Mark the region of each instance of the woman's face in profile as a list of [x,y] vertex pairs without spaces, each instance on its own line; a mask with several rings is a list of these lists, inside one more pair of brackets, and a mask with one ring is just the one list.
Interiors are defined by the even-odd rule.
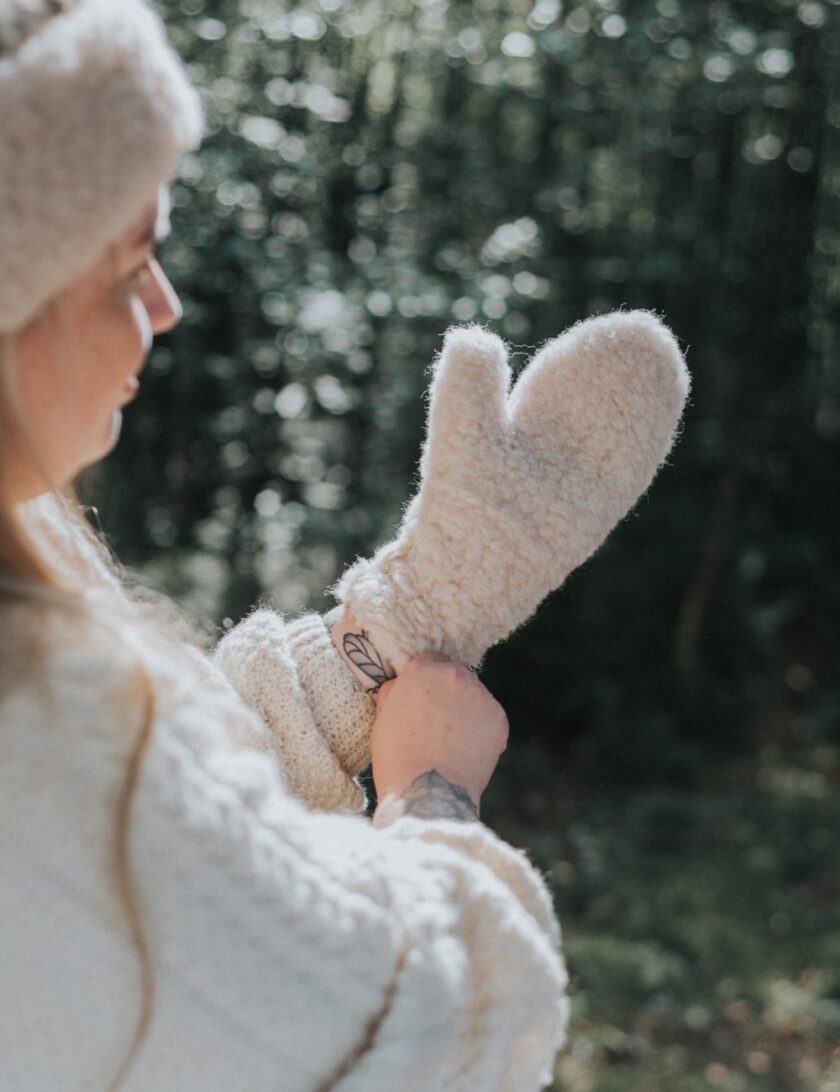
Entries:
[[16,382],[20,412],[53,482],[44,484],[32,466],[21,436],[1,457],[10,468],[14,503],[31,498],[51,486],[67,484],[80,470],[106,455],[114,447],[120,432],[123,406],[135,396],[138,387],[136,376],[142,371],[155,334],[162,334],[177,324],[183,312],[177,296],[154,256],[155,241],[168,231],[168,193],[163,189],[142,214],[89,271],[62,292],[18,335],[15,357]]

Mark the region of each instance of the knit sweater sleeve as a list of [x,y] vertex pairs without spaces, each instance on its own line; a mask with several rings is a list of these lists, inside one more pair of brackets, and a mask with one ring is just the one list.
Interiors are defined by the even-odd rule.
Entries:
[[[349,670],[334,649],[323,616],[309,611],[291,621],[272,608],[254,610],[222,638],[210,658],[242,700],[259,714],[270,735],[262,744],[275,751],[282,763],[286,786],[311,808],[360,812],[367,807],[366,795],[357,777],[370,762],[370,735],[375,712],[374,700],[357,687]],[[79,581],[122,600],[126,591],[87,540],[74,531],[61,494],[45,494],[21,507],[21,516],[44,556],[74,584]],[[209,668],[196,657],[198,671],[206,674]]]
[[[265,751],[242,743],[254,714],[219,688],[182,686],[179,699],[161,701],[136,787],[132,815],[132,860],[159,991],[161,1017],[152,1023],[131,1088],[192,1088],[200,1066],[204,1091],[282,1088],[291,1092],[536,1092],[551,1082],[555,1054],[563,1043],[568,1013],[559,927],[543,877],[524,852],[508,845],[481,823],[403,817],[377,831],[364,816],[313,811],[285,790],[276,759]],[[44,875],[84,884],[83,856],[108,852],[105,820],[138,727],[111,713],[134,678],[125,665],[115,672],[111,657],[67,657],[60,692],[60,724],[26,707],[26,730],[3,745],[13,777],[3,789],[3,808],[22,809],[12,874],[49,854]],[[85,1022],[108,1028],[109,1006],[96,993],[101,967],[89,967],[84,1007],[55,984],[62,956],[56,951],[38,1005],[49,1004],[49,1019],[86,1050]],[[238,1082],[213,1074],[213,1058],[223,1070],[234,1043],[254,1056]],[[42,834],[37,851],[21,843],[30,811]],[[99,863],[89,868],[91,901],[104,876]],[[45,787],[44,798],[26,811],[35,783]],[[91,939],[91,951],[111,952],[112,941]],[[118,910],[109,907],[101,921],[111,930]],[[50,946],[71,943],[61,931],[49,937]],[[83,1087],[63,1072],[64,1087]]]
[[291,621],[273,609],[264,608],[256,610],[223,636],[211,658],[241,699],[258,713],[269,728],[284,767],[289,790],[310,807],[324,810],[363,811],[368,802],[357,776],[370,762],[370,736],[375,713],[375,701],[358,688],[350,671],[334,649],[324,617],[310,611]]

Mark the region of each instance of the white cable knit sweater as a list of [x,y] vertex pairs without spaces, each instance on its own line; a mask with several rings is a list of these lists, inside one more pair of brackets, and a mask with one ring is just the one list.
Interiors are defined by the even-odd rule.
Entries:
[[[353,778],[367,763],[373,702],[356,691],[317,614],[287,622],[270,610],[260,610],[230,631],[210,658],[193,649],[184,665],[145,647],[143,656],[155,679],[157,706],[153,735],[143,761],[132,814],[131,853],[156,984],[155,1009],[146,1040],[124,1086],[130,1092],[393,1092],[535,1092],[549,1084],[567,1021],[566,973],[559,947],[559,928],[544,880],[522,851],[512,848],[481,823],[404,817],[379,830],[362,814],[364,794]],[[51,654],[37,685],[23,683],[0,697],[0,1088],[13,1092],[84,1092],[105,1089],[127,1050],[140,1008],[139,967],[108,868],[116,795],[142,719],[123,697],[134,678],[135,653],[105,641],[97,648],[67,644]],[[31,505],[28,518],[47,552],[61,553],[60,517],[47,501]],[[119,602],[120,592],[104,569],[91,593]],[[329,1080],[349,1057],[355,1062],[335,1085]]]

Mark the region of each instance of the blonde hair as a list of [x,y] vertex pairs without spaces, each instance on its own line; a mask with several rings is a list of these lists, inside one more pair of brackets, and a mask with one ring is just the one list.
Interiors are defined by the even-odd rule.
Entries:
[[[73,486],[53,486],[39,501],[16,506],[9,503],[9,471],[0,452],[0,618],[6,623],[10,614],[15,624],[0,624],[0,695],[42,671],[55,628],[41,623],[56,617],[72,620],[75,633],[89,633],[93,639],[118,629],[121,643],[136,651],[136,671],[123,696],[127,707],[139,710],[141,726],[129,757],[117,798],[111,856],[115,892],[123,909],[141,972],[141,1012],[126,1056],[107,1091],[118,1090],[135,1059],[150,1024],[154,998],[154,981],[128,849],[132,802],[142,763],[152,735],[158,700],[155,683],[140,650],[149,638],[183,660],[183,643],[204,647],[208,640],[169,599],[135,582],[116,560],[105,540],[92,529]],[[27,452],[47,483],[50,476],[39,456],[38,446],[21,412],[15,380],[16,336],[0,333],[0,432],[25,438]],[[20,513],[34,505],[49,510],[50,523],[60,531],[60,563],[46,554]],[[101,597],[85,597],[85,589],[93,584],[112,588],[111,610],[103,609]],[[24,624],[35,613],[40,624]]]

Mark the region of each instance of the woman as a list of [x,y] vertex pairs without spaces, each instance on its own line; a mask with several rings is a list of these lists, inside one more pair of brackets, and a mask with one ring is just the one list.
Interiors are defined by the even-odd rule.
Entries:
[[[434,652],[419,656],[373,697],[360,689],[317,614],[289,622],[267,609],[246,619],[208,656],[175,610],[131,587],[87,525],[70,487],[77,473],[111,451],[153,338],[176,325],[182,309],[152,249],[168,218],[167,188],[182,153],[198,145],[203,125],[199,101],[145,0],[0,0],[0,878],[0,1088],[24,1092],[116,1088],[231,1092],[400,1089],[527,1092],[547,1085],[567,1021],[566,978],[551,899],[539,871],[477,820],[480,797],[508,740],[505,714],[470,671]],[[389,803],[368,823],[357,775],[370,758],[379,796]]]

